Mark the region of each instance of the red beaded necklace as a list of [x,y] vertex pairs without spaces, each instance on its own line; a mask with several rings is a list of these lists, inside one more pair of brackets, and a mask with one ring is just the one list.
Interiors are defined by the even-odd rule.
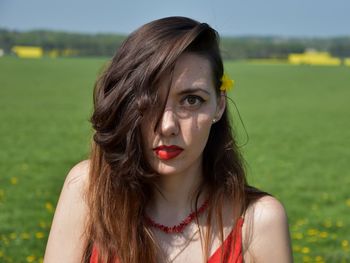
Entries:
[[[173,226],[169,227],[162,224],[157,223],[152,220],[151,218],[146,215],[145,216],[146,223],[153,227],[157,228],[166,233],[182,233],[185,227],[193,221],[196,217],[196,211],[194,211],[188,215],[180,224]],[[204,212],[208,205],[208,201],[210,200],[206,200],[198,210],[197,212],[197,216]]]

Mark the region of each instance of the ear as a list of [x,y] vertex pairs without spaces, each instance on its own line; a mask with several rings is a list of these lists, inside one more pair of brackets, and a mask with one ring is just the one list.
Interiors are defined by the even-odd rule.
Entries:
[[226,92],[222,91],[221,91],[220,95],[217,99],[217,104],[215,118],[216,120],[220,120],[226,107]]

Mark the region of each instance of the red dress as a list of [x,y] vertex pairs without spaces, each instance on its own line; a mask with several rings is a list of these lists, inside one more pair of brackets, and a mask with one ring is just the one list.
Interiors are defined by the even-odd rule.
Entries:
[[[242,248],[242,226],[244,221],[244,217],[240,217],[237,221],[236,225],[225,240],[223,244],[224,248],[224,263],[243,263]],[[220,258],[222,251],[220,246],[209,259],[207,263],[220,263]],[[90,263],[98,263],[98,252],[95,246],[93,246],[92,254],[90,259]]]

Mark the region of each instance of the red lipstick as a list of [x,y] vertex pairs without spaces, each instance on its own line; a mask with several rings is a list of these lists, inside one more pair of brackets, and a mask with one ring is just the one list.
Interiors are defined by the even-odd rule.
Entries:
[[159,158],[163,160],[168,160],[174,158],[180,154],[183,150],[182,148],[175,145],[165,146],[167,145],[162,145],[153,149],[158,157]]

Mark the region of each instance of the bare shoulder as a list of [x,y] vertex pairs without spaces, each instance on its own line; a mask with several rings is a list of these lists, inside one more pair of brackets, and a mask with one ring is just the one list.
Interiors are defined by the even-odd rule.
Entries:
[[46,248],[44,260],[45,263],[62,262],[80,262],[85,242],[84,234],[85,226],[88,210],[84,194],[88,185],[90,160],[85,160],[78,163],[71,168],[66,177],[59,197],[52,223]]
[[246,218],[248,223],[245,228],[246,237],[250,235],[250,240],[248,245],[246,245],[245,262],[292,262],[291,244],[288,223],[288,219],[285,207],[279,200],[271,196],[264,196],[259,199],[247,209]]
[[88,184],[88,179],[90,164],[90,160],[83,160],[72,167],[67,176],[65,182],[65,186],[68,188],[83,188],[79,190],[83,190]]
[[287,216],[286,211],[284,206],[279,200],[274,197],[270,196],[264,196],[259,199],[253,204],[252,209],[253,207],[254,219],[255,223],[260,227],[266,227],[271,224],[280,223],[286,223],[287,221]]

